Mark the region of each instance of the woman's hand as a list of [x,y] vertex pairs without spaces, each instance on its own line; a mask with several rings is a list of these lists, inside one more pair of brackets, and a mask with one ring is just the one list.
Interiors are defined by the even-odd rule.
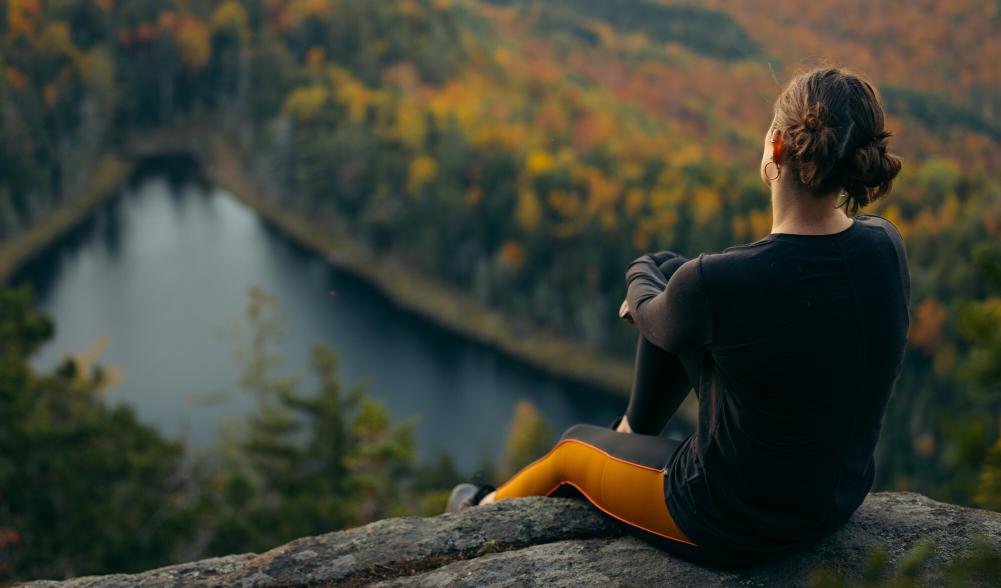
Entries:
[[623,300],[619,310],[619,318],[624,320],[631,324],[635,324],[631,315],[630,310],[628,303],[628,300]]

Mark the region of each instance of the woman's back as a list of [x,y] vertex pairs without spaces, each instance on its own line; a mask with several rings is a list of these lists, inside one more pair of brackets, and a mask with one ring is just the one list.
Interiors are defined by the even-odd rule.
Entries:
[[669,466],[666,497],[678,524],[696,543],[768,551],[821,535],[843,523],[863,500],[874,479],[873,453],[887,402],[903,358],[908,322],[909,281],[903,244],[896,227],[881,217],[859,215],[848,229],[832,235],[772,234],[759,242],[730,248],[719,254],[703,255],[683,265],[668,283],[669,298],[683,303],[687,290],[704,297],[708,304],[676,308],[687,315],[673,351],[680,356],[699,397],[699,429],[677,452]]

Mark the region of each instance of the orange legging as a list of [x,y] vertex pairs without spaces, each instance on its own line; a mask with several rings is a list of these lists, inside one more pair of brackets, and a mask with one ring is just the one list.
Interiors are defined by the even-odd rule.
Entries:
[[565,484],[573,486],[598,508],[607,514],[642,531],[691,546],[696,546],[676,525],[666,505],[664,491],[664,466],[677,446],[676,442],[659,437],[618,432],[590,425],[574,425],[547,454],[525,467],[497,490],[495,500],[529,496],[549,495]]

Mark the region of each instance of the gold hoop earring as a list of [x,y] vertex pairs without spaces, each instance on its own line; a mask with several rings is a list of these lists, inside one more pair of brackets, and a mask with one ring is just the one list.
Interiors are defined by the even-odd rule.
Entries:
[[[769,181],[773,181],[777,179],[780,175],[781,170],[778,164],[771,160],[765,164],[764,172],[765,174],[765,178]],[[774,177],[769,177],[767,170],[767,166],[770,164],[775,165],[776,171]]]

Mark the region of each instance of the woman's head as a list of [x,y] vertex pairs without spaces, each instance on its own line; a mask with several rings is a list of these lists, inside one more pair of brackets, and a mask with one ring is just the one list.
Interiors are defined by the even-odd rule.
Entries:
[[884,116],[881,100],[874,86],[862,76],[836,68],[819,68],[799,75],[792,79],[775,102],[773,124],[766,138],[761,177],[768,183],[770,176],[777,175],[773,165],[765,165],[774,160],[780,167],[783,175],[790,174],[808,191],[821,196],[841,191],[845,199],[839,204],[851,213],[888,193],[901,167],[900,159],[887,151],[886,146],[890,134],[884,127]]

